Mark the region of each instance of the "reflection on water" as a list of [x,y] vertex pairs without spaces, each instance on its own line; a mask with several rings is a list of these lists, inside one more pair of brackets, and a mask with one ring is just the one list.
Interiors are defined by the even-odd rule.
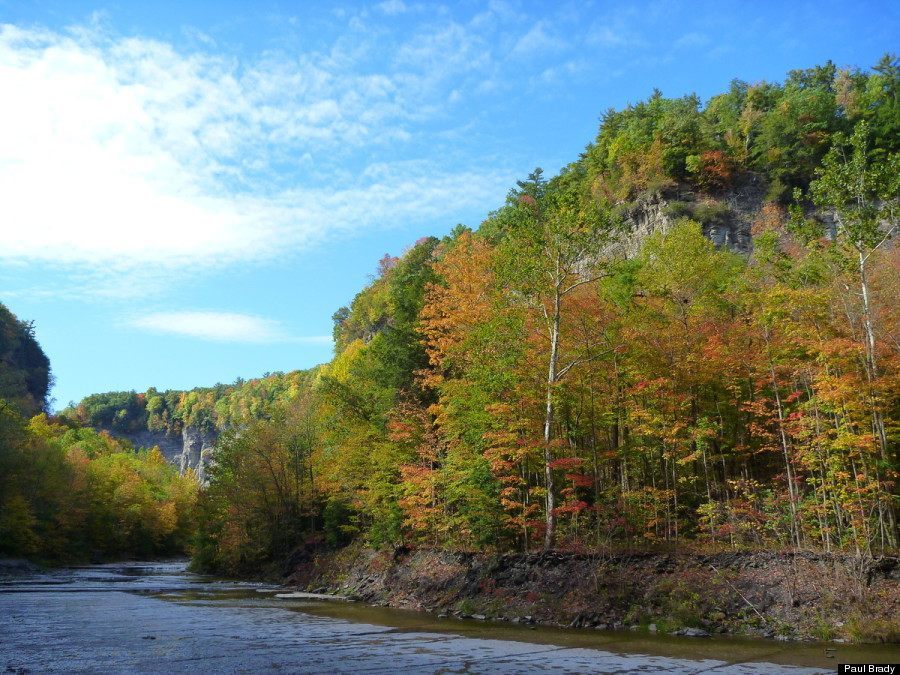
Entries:
[[835,672],[837,662],[896,662],[900,654],[894,647],[851,647],[837,644],[836,658],[827,658],[825,645],[798,645],[745,640],[698,640],[624,632],[535,628],[498,623],[438,619],[432,615],[371,607],[361,604],[275,598],[280,589],[262,584],[226,581],[188,573],[184,562],[93,566],[0,577],[0,669],[75,672],[253,672],[283,670],[290,672],[532,672],[627,672],[714,673]]

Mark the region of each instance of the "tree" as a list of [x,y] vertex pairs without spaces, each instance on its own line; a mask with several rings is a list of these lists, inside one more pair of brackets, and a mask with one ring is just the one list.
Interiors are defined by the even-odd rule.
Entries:
[[877,377],[877,364],[875,330],[872,322],[867,265],[869,258],[894,235],[897,229],[898,210],[900,206],[900,154],[894,152],[883,162],[871,162],[868,145],[869,125],[863,120],[856,127],[849,141],[841,134],[836,134],[833,146],[824,159],[811,188],[814,204],[833,213],[836,222],[838,238],[851,246],[856,253],[862,304],[862,312],[867,354],[867,366],[873,379]]
[[49,361],[36,339],[33,322],[19,320],[0,302],[0,397],[16,407],[21,414],[28,416],[36,414],[46,406],[48,393],[52,380]]
[[[900,202],[900,153],[891,153],[882,161],[873,160],[869,151],[869,124],[862,120],[856,126],[850,139],[837,133],[834,143],[817,171],[817,178],[810,186],[815,205],[832,213],[837,227],[837,240],[853,250],[860,291],[861,315],[865,348],[865,367],[872,393],[872,425],[880,446],[883,459],[887,464],[889,449],[883,414],[879,400],[879,376],[876,328],[873,319],[869,273],[869,260],[897,231]],[[891,527],[891,540],[896,541],[896,528],[891,508],[888,515]]]
[[[604,267],[599,257],[603,243],[611,234],[610,222],[594,200],[580,193],[577,171],[561,177],[542,194],[535,190],[540,198],[535,198],[524,189],[513,195],[509,208],[513,210],[515,223],[501,247],[501,268],[510,292],[542,316],[548,350],[547,356],[543,440],[546,512],[545,548],[551,548],[555,542],[556,517],[552,443],[553,439],[556,388],[571,369],[600,355],[576,355],[560,366],[561,321],[567,297],[579,287],[596,282],[604,275]],[[540,176],[536,170],[531,176]]]

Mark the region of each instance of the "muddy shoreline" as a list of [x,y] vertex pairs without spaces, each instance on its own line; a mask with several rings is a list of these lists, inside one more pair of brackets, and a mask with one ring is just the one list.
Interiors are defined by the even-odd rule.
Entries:
[[900,558],[885,556],[868,560],[846,555],[808,552],[632,553],[597,555],[552,552],[495,556],[401,547],[393,551],[376,551],[355,544],[338,552],[304,551],[295,558],[285,584],[299,590],[340,595],[377,606],[414,610],[452,618],[602,630],[622,630],[696,637],[738,635],[782,641],[811,640],[856,643],[899,643],[900,633]]

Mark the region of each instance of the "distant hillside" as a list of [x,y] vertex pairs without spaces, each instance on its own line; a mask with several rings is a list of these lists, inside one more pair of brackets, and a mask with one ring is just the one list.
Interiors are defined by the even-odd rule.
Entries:
[[50,564],[130,557],[153,559],[159,556],[185,555],[194,527],[194,509],[198,488],[194,474],[181,475],[156,450],[136,451],[130,443],[42,412],[51,380],[49,361],[35,338],[31,323],[19,320],[0,303],[0,557],[27,558]]
[[89,426],[128,440],[137,448],[158,447],[167,460],[179,468],[182,475],[192,470],[201,482],[205,482],[213,450],[220,433],[227,429],[244,427],[255,421],[268,420],[310,388],[317,369],[285,373],[275,373],[245,381],[239,380],[229,385],[221,384],[184,391],[176,390],[159,391],[152,387],[145,392],[109,392],[90,395],[74,406],[62,411],[60,416],[80,425]]
[[198,387],[187,391],[177,390],[160,391],[152,387],[142,394],[134,391],[97,393],[86,397],[77,404],[62,411],[61,416],[91,427],[105,430],[127,437],[148,431],[171,435],[180,434],[185,427],[212,432],[270,417],[274,409],[296,397],[307,386],[316,373],[313,369],[269,374],[249,380],[238,380],[231,384],[217,384],[211,387]]

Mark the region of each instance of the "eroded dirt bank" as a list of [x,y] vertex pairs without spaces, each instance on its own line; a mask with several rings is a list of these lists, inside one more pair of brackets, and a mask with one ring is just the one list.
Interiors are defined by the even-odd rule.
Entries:
[[647,553],[602,555],[547,553],[494,556],[401,548],[391,552],[352,546],[335,553],[308,553],[299,557],[287,582],[305,589],[339,593],[374,604],[433,612],[466,618],[563,625],[580,628],[647,630],[651,632],[743,634],[779,639],[811,639],[871,642],[899,642],[900,632],[900,559],[893,557],[870,559],[820,553],[735,552],[706,555],[695,553]]

